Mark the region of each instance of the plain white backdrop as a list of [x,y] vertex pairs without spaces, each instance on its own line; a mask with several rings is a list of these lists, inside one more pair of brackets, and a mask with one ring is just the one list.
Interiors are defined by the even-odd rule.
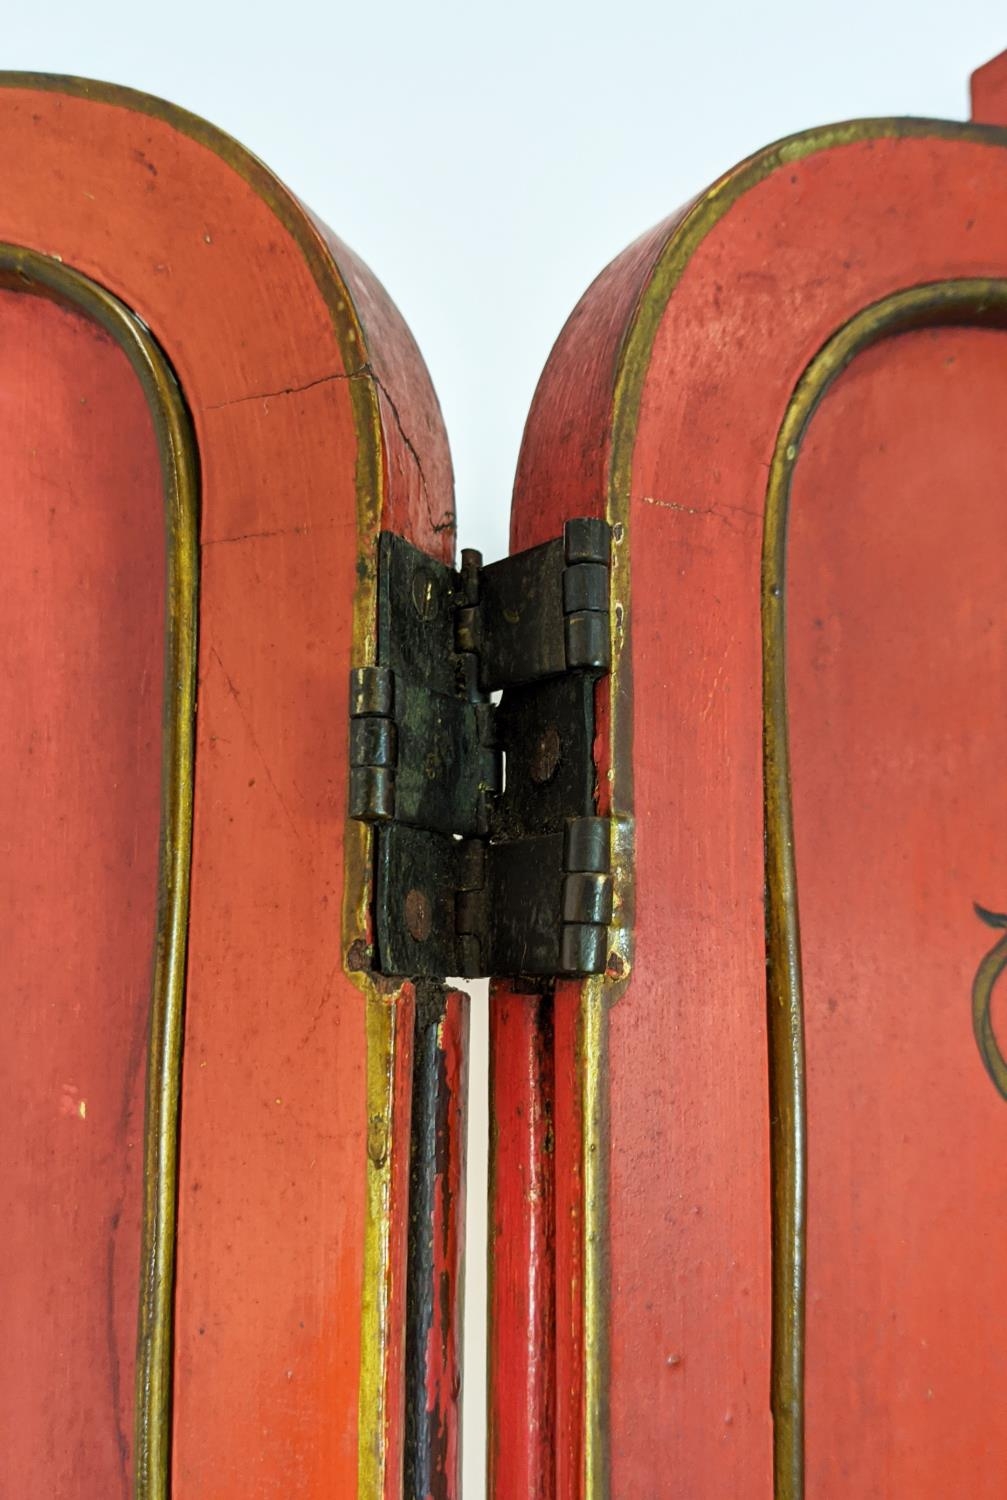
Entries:
[[[623,246],[749,152],[783,135],[826,121],[869,115],[967,116],[967,74],[1007,45],[1007,13],[1002,0],[867,0],[658,3],[641,0],[483,4],[317,0],[177,0],[156,6],[123,0],[51,0],[4,8],[2,67],[79,75],[123,83],[172,100],[223,126],[260,156],[371,265],[400,305],[427,359],[443,407],[455,457],[460,545],[479,546],[489,558],[506,551],[509,496],[524,416],[551,343],[586,284]],[[486,1087],[485,989],[474,986],[465,1461],[466,1500],[483,1495]]]

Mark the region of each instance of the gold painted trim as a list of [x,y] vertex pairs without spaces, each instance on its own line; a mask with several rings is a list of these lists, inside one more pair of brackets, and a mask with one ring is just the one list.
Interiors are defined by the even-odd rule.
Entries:
[[786,548],[791,485],[802,444],[815,411],[834,381],[860,353],[882,340],[924,327],[968,325],[1007,328],[1007,280],[965,279],[923,285],[894,294],[863,310],[840,330],[808,365],[791,399],[778,436],[767,487],[762,576],[763,700],[766,830],[768,986],[772,1151],[773,1316],[772,1399],[775,1434],[774,1452],[775,1492],[779,1500],[800,1500],[804,1493],[804,1335],[806,1295],[807,1143],[804,1023],[798,888],[795,862],[786,677]]
[[[992,992],[1007,964],[1007,934],[1003,934],[981,961],[973,982],[972,997],[973,1030],[977,1047],[990,1080],[1002,1098],[1007,1099],[1007,1063],[994,1030],[991,1015]],[[1007,926],[1007,914],[993,912],[974,902],[974,909],[978,918],[989,927],[1002,933]]]
[[[376,651],[377,591],[373,541],[379,529],[387,483],[377,384],[369,368],[366,335],[352,298],[323,235],[297,199],[259,159],[223,131],[184,109],[129,88],[80,78],[0,71],[0,88],[36,90],[86,99],[160,120],[211,151],[241,177],[266,204],[297,245],[330,314],[333,331],[344,364],[358,442],[356,480],[358,567],[353,609],[352,658],[356,666],[374,662]],[[384,1323],[392,1272],[389,1238],[381,1215],[390,1187],[390,1159],[378,1168],[368,1157],[363,1264],[364,1290],[361,1307],[361,1358],[358,1409],[359,1470],[357,1500],[383,1500],[386,1472],[398,1457],[388,1452],[386,1418],[388,1406],[385,1367],[388,1331]],[[392,1041],[399,998],[376,985],[369,973],[354,966],[353,954],[365,943],[370,929],[371,829],[347,817],[344,826],[344,884],[342,924],[344,971],[361,992],[367,1018],[367,1117],[370,1130],[379,1119],[390,1141],[392,1094],[384,1070],[394,1062]],[[150,1490],[140,1500],[163,1500]]]
[[587,980],[582,991],[580,1014],[583,1205],[583,1304],[584,1500],[604,1500],[609,1491],[609,1467],[607,1445],[599,1440],[608,1431],[608,1388],[603,1376],[608,1366],[608,1324],[607,1309],[608,1263],[606,1226],[608,1217],[606,1145],[608,1138],[607,1097],[603,1067],[606,1051],[610,987],[603,977]]
[[47,296],[69,305],[99,325],[124,351],[143,389],[154,422],[161,463],[165,501],[167,589],[158,906],[150,1010],[144,1149],[143,1212],[134,1448],[135,1495],[138,1500],[166,1500],[169,1491],[178,1132],[193,802],[198,566],[197,528],[199,488],[197,452],[183,398],[164,355],[148,330],[123,303],[89,279],[60,262],[24,248],[0,244],[0,283],[19,292]]
[[367,1148],[367,1206],[363,1292],[363,1327],[367,1338],[362,1347],[358,1432],[358,1495],[378,1500],[387,1494],[388,1467],[394,1456],[388,1451],[387,1432],[393,1401],[388,1385],[390,1336],[389,1311],[394,1294],[392,1240],[395,1227],[393,1202],[395,1155],[395,1086],[399,1046],[399,999],[376,992],[366,998]]
[[[701,195],[671,229],[642,292],[626,334],[613,383],[606,519],[631,542],[632,467],[643,392],[656,335],[668,304],[703,241],[742,198],[779,169],[825,151],[882,139],[929,138],[967,142],[1002,149],[1007,145],[1007,128],[910,118],[882,118],[851,121],[812,129],[771,145],[732,169]],[[632,755],[633,711],[629,657],[614,640],[608,751],[613,812],[630,820],[633,808]],[[585,1290],[585,1389],[608,1390],[607,1297],[589,1295]],[[591,1498],[607,1496],[610,1436],[603,1405],[585,1402],[585,1491]],[[787,1429],[786,1417],[774,1420],[775,1500],[801,1500],[802,1488],[793,1486],[795,1428]],[[771,1397],[774,1412],[786,1413],[789,1399],[782,1375],[794,1353],[775,1330],[784,1321],[774,1302],[774,1354]],[[605,1030],[586,1035],[581,1079],[606,1076]],[[782,1161],[783,1132],[772,1133],[771,1154],[775,1181],[802,1180],[803,1144],[796,1165]],[[592,1223],[585,1222],[585,1243],[608,1235],[608,1209],[603,1197],[591,1206]],[[623,584],[621,624],[628,640],[631,623],[630,588]],[[777,1258],[774,1254],[774,1287],[777,1282]],[[620,992],[613,986],[612,1002]]]

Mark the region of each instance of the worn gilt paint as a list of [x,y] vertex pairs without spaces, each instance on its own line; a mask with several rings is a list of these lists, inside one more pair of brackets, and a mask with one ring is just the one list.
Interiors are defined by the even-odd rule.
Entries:
[[[991,1080],[1000,1095],[1007,1100],[1007,1065],[993,1027],[991,1015],[992,995],[1007,962],[1007,937],[1002,936],[981,962],[973,984],[973,1025],[977,1045]],[[988,926],[999,931],[1007,927],[1007,915],[990,911],[975,903],[977,917]]]

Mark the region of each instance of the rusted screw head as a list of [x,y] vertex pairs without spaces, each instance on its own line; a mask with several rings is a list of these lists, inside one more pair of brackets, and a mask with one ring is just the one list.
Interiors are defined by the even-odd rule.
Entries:
[[432,926],[431,904],[425,893],[417,888],[412,888],[407,894],[405,900],[405,916],[407,928],[415,941],[423,942],[429,937]]
[[554,725],[550,725],[541,734],[533,747],[530,764],[530,773],[533,781],[537,784],[545,784],[552,778],[558,766],[561,753],[561,743],[558,731]]

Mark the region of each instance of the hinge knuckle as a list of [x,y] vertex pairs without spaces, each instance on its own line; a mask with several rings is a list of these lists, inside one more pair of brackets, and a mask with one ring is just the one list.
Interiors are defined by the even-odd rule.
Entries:
[[[485,890],[486,878],[486,844],[479,838],[459,841],[458,890],[463,893],[481,892]],[[474,930],[463,928],[464,932]]]
[[566,564],[562,582],[566,657],[568,668],[600,672],[609,670],[611,662],[609,611],[610,583],[611,533],[606,523],[596,520],[582,519],[568,522],[564,534],[564,552]]
[[566,564],[589,563],[600,563],[609,566],[611,555],[611,526],[600,518],[572,518],[565,523],[563,539]]
[[395,696],[394,674],[384,667],[366,667],[350,672],[350,811],[352,817],[368,822],[387,822],[395,817],[395,777],[398,743],[395,723],[392,718]]
[[610,868],[610,819],[596,816],[583,816],[570,820],[566,825],[564,847],[564,868],[568,871],[585,871],[607,873]]
[[565,828],[562,910],[564,927],[561,939],[561,968],[564,973],[603,973],[607,963],[608,927],[612,919],[613,890],[610,872],[611,860],[610,820],[595,816],[587,816],[569,821]]
[[[350,686],[350,815],[377,825],[374,930],[378,969],[386,973],[436,977],[490,974],[539,978],[604,972],[612,910],[609,820],[595,815],[594,680],[610,666],[610,527],[594,517],[568,520],[561,537],[488,566],[469,548],[457,573],[388,532],[379,541],[377,664],[354,670]],[[498,707],[488,699],[502,689]]]
[[612,907],[612,895],[611,880],[609,876],[585,872],[577,872],[566,875],[563,885],[562,916],[564,922],[576,924],[607,925],[611,919]]
[[351,816],[363,822],[389,822],[395,818],[395,783],[393,774],[385,769],[369,767],[351,767],[350,780],[350,800]]
[[607,670],[610,664],[610,639],[607,613],[582,611],[565,617],[565,645],[567,666],[572,670],[586,670],[600,672]]
[[466,604],[473,604],[477,602],[479,594],[479,578],[483,565],[482,553],[475,549],[462,549],[459,576],[460,589],[463,600]]
[[352,670],[350,680],[351,716],[355,718],[373,715],[390,718],[394,708],[394,673],[386,667],[368,666]]
[[356,767],[372,766],[383,768],[393,768],[396,762],[397,735],[394,721],[388,718],[372,717],[360,717],[353,721],[351,727],[351,766]]
[[473,604],[460,608],[456,617],[455,643],[457,651],[477,654],[480,647],[479,615],[477,606]]
[[563,928],[558,972],[569,976],[598,974],[605,972],[607,953],[607,933],[605,928],[582,925],[567,925]]
[[564,611],[567,615],[581,611],[607,612],[609,604],[609,570],[607,566],[597,563],[578,563],[566,566],[563,576],[563,599]]

